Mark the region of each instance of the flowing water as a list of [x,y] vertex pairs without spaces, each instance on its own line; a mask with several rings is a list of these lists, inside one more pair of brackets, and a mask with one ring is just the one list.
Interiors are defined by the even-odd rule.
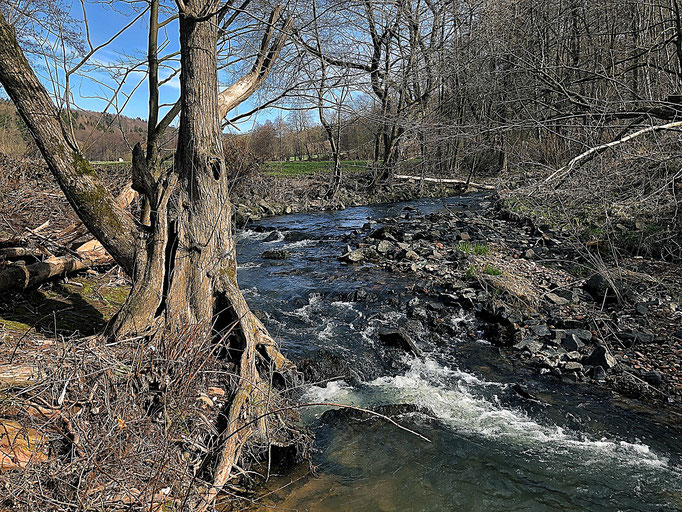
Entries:
[[[303,408],[304,418],[317,431],[316,477],[274,476],[268,486],[274,491],[260,502],[263,509],[326,511],[518,511],[571,510],[608,511],[657,511],[682,510],[682,440],[679,429],[658,421],[654,412],[619,405],[609,394],[586,385],[563,384],[518,367],[485,340],[474,318],[461,311],[449,310],[442,312],[457,334],[445,339],[423,332],[418,341],[424,357],[391,354],[375,339],[378,328],[399,326],[407,321],[396,301],[409,301],[413,282],[371,266],[346,266],[337,260],[345,245],[339,238],[371,219],[402,215],[406,203],[425,214],[445,207],[457,209],[476,208],[485,197],[472,196],[443,200],[423,200],[397,204],[352,208],[338,212],[291,215],[263,220],[239,235],[239,281],[253,309],[264,311],[266,325],[292,359],[311,356],[322,348],[341,355],[353,369],[353,379],[320,383],[305,391],[301,403],[332,402],[364,407],[391,404],[415,404],[429,412],[403,415],[400,423],[428,437],[429,443],[384,421],[319,422],[325,407]],[[261,260],[262,250],[285,248],[292,254],[289,260]],[[518,381],[533,392],[538,401],[521,399],[511,388]],[[378,299],[370,302],[351,301],[356,290],[365,290]]]

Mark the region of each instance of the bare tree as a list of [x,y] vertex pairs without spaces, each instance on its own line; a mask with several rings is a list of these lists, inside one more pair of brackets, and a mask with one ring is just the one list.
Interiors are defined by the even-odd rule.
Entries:
[[[221,448],[212,486],[207,491],[205,507],[229,479],[244,444],[255,433],[266,434],[266,418],[255,413],[275,396],[268,379],[259,372],[256,362],[260,357],[277,371],[284,372],[288,366],[261,322],[251,312],[237,284],[235,251],[231,221],[232,210],[228,195],[230,170],[223,157],[221,119],[260,85],[271,68],[284,43],[289,22],[281,23],[281,7],[276,7],[262,23],[264,35],[252,72],[219,94],[217,47],[223,18],[228,21],[244,11],[249,2],[237,9],[230,0],[223,5],[219,0],[178,0],[181,99],[159,121],[158,78],[158,0],[151,0],[149,11],[151,16],[148,53],[150,121],[146,155],[138,144],[133,153],[133,185],[143,198],[146,206],[140,219],[136,219],[117,202],[80,151],[70,133],[60,124],[59,113],[45,88],[33,72],[7,19],[0,13],[0,81],[31,132],[49,168],[81,220],[133,280],[132,289],[120,312],[109,323],[106,334],[113,337],[171,335],[193,328],[228,345],[228,352],[237,372],[225,429],[231,433]],[[174,164],[167,169],[160,165],[158,138],[179,111],[180,120]]]

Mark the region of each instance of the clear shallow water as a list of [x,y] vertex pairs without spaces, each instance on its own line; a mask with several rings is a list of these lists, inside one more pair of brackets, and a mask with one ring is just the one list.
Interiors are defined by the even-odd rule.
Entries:
[[[401,214],[404,203],[395,205],[354,208],[338,212],[294,215],[261,221],[264,232],[243,231],[239,245],[239,279],[252,308],[264,311],[267,325],[293,359],[312,355],[322,347],[346,357],[354,371],[352,382],[336,381],[312,386],[300,400],[305,403],[326,401],[362,406],[410,403],[427,408],[430,414],[407,414],[399,421],[429,438],[430,444],[385,422],[353,422],[317,427],[319,453],[315,455],[318,477],[303,478],[263,500],[263,506],[283,510],[339,511],[414,510],[542,511],[547,510],[645,511],[682,510],[682,442],[678,430],[655,422],[656,416],[621,407],[603,393],[586,386],[562,385],[511,365],[496,349],[482,340],[473,319],[458,310],[442,312],[459,333],[445,339],[425,335],[417,340],[426,355],[421,359],[405,356],[395,362],[375,339],[379,327],[400,325],[407,320],[390,301],[410,299],[411,295],[398,296],[413,284],[369,266],[346,266],[336,260],[345,245],[337,237],[363,225],[369,219]],[[415,201],[408,203],[426,214],[448,205],[457,209],[475,208],[481,197],[460,199]],[[261,260],[260,253],[267,248],[286,248],[293,256],[285,261]],[[380,299],[373,303],[350,302],[349,297],[358,288],[376,293]],[[510,387],[519,381],[541,400],[536,403],[519,398]],[[303,409],[306,420],[316,426],[324,408]],[[270,481],[273,490],[292,481],[290,475]],[[275,229],[284,234],[271,242],[262,241]]]

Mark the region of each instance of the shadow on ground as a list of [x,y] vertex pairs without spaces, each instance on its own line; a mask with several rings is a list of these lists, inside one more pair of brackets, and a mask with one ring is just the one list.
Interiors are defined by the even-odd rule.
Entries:
[[120,307],[126,299],[129,287],[123,279],[117,279],[105,274],[81,274],[67,281],[57,281],[42,285],[39,289],[8,294],[0,300],[0,340],[11,341],[26,336],[34,336],[45,338],[92,335],[102,331],[106,323]]

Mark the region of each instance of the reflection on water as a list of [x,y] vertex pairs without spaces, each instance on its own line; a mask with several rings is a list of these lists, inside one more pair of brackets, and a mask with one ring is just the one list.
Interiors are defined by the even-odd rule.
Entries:
[[[378,328],[400,325],[406,319],[390,301],[410,284],[371,267],[347,267],[336,260],[344,244],[337,238],[371,219],[400,213],[403,204],[349,209],[341,212],[289,216],[261,221],[266,232],[246,231],[239,244],[240,282],[252,307],[264,311],[267,326],[293,357],[308,356],[322,346],[347,358],[358,379],[351,383],[336,381],[308,389],[301,402],[329,401],[360,406],[411,403],[427,409],[429,413],[404,415],[400,421],[431,439],[430,444],[385,422],[348,420],[317,427],[319,453],[315,454],[316,477],[305,477],[300,473],[273,478],[267,486],[275,492],[260,501],[257,510],[360,511],[395,510],[453,511],[635,510],[640,511],[682,510],[681,440],[676,430],[613,404],[607,394],[582,386],[562,385],[510,367],[496,349],[478,338],[474,320],[459,311],[450,311],[452,325],[461,330],[461,336],[435,340],[426,333],[418,341],[426,354],[423,359],[409,358],[390,363],[374,337]],[[293,254],[289,261],[260,260],[260,253],[267,248],[285,248]],[[522,380],[542,401],[521,401],[509,384]],[[373,303],[350,302],[350,293],[358,289],[372,290],[380,299]],[[440,201],[418,201],[410,203],[425,212],[444,206]],[[303,409],[306,420],[315,427],[323,408]],[[459,208],[474,207],[481,197],[447,201]],[[263,240],[274,231],[296,230],[296,237],[279,236],[264,245]]]

